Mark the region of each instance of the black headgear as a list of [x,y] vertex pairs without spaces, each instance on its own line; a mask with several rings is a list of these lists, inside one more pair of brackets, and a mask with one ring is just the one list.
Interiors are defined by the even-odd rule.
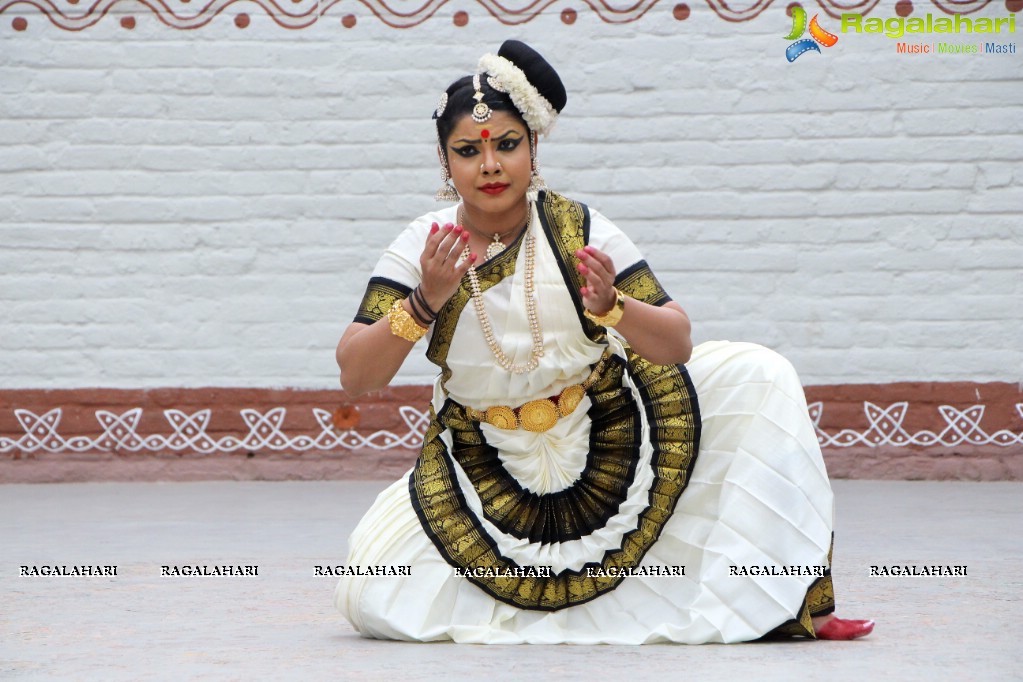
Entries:
[[536,51],[521,41],[515,40],[507,40],[501,46],[498,52],[498,56],[503,57],[516,65],[525,75],[529,82],[552,106],[559,113],[563,110],[567,102],[567,94],[564,86],[559,76],[552,66]]
[[[479,123],[489,118],[490,105],[482,103],[485,96],[490,104],[499,105],[501,99],[513,105],[531,130],[538,133],[547,133],[567,101],[567,94],[561,79],[551,65],[535,50],[519,40],[507,40],[501,46],[497,55],[487,54],[481,58],[475,74],[471,79],[470,93],[475,91],[473,98],[477,103],[473,109],[473,116]],[[457,99],[459,111],[465,106],[467,94],[464,89],[470,84],[470,76],[453,83],[443,95],[433,117],[438,118],[443,116],[450,98]]]

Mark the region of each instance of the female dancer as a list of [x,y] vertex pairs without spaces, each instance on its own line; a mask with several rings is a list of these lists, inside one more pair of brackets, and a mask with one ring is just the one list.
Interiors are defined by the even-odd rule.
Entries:
[[448,86],[435,112],[444,185],[438,195],[457,204],[414,220],[392,243],[375,268],[358,314],[337,345],[342,385],[351,396],[386,387],[418,340],[427,336],[427,357],[439,367],[423,448],[412,471],[381,494],[351,536],[348,566],[360,568],[339,581],[334,602],[364,637],[487,643],[564,643],[735,642],[782,634],[845,640],[869,634],[873,622],[835,619],[830,566],[833,497],[799,379],[788,362],[762,346],[714,341],[692,348],[689,318],[664,290],[633,243],[603,214],[546,189],[536,169],[537,137],[547,133],[568,99],[560,78],[543,57],[521,42],[506,41],[497,55],[484,55],[474,73]]

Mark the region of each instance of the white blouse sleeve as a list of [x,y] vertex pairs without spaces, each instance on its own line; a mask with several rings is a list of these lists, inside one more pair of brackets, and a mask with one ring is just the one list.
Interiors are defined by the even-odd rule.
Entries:
[[639,250],[629,237],[614,224],[599,212],[590,208],[590,231],[588,243],[606,254],[611,258],[616,270],[615,286],[629,296],[653,305],[662,305],[672,300],[649,267]]
[[407,297],[421,281],[420,259],[433,222],[442,224],[453,221],[455,207],[420,216],[398,235],[381,256],[374,268],[354,321],[365,324],[371,324],[385,316],[395,300]]

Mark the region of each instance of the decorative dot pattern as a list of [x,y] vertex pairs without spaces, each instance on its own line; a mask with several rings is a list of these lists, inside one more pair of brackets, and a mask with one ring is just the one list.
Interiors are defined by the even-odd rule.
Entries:
[[[147,2],[143,0],[138,8],[151,12],[163,24],[172,29],[188,30],[206,27],[215,16],[230,12],[234,3],[244,3],[247,9],[254,6],[265,12],[267,17],[281,28],[295,30],[310,28],[326,19],[333,21],[334,13],[341,16],[341,25],[346,28],[354,28],[355,15],[343,13],[342,3],[314,4],[311,8],[305,0],[268,0],[220,0],[201,3],[184,0]],[[0,15],[22,4],[32,5],[59,30],[80,31],[94,26],[105,18],[115,0],[100,0],[83,3],[78,0],[0,0]],[[604,23],[622,25],[637,21],[661,1],[647,0],[619,6],[607,0],[587,1],[582,10],[568,7],[559,11],[559,18],[564,25],[573,25],[579,18],[581,11],[591,14]],[[436,0],[409,0],[397,8],[385,3],[362,3],[375,18],[392,29],[408,29],[440,17]],[[506,26],[520,26],[538,18],[548,10],[551,4],[534,2],[515,7],[492,3],[487,0],[475,0],[487,10],[486,20],[493,19]],[[759,0],[750,7],[730,7],[732,3],[717,0],[707,3],[714,14],[728,22],[749,22],[758,18],[770,9],[773,3],[769,0]],[[977,4],[985,5],[991,0],[930,0],[947,14],[970,14]],[[833,18],[850,8],[848,0],[815,0]],[[785,12],[794,20],[794,33],[807,14],[800,2],[789,2]],[[689,3],[674,3],[671,10],[675,20],[684,21],[691,17],[691,9]],[[469,11],[459,10],[450,15],[454,26],[463,27],[469,24]],[[900,0],[894,5],[899,15],[906,16],[915,11],[915,4],[909,0]],[[1004,0],[1005,9],[1013,13],[1023,11],[1023,0]],[[12,17],[11,26],[18,31],[26,30],[27,20],[23,17]],[[201,5],[194,12],[181,12],[181,5]],[[875,9],[878,4],[863,0],[857,5],[872,5],[864,13]],[[84,11],[68,12],[68,8],[87,5]]]

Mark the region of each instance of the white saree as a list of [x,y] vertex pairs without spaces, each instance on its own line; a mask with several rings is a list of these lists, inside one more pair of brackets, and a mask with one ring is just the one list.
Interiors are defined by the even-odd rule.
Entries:
[[[433,418],[417,467],[381,493],[349,539],[348,566],[408,566],[408,575],[367,575],[342,577],[335,591],[335,604],[363,637],[474,643],[547,643],[610,644],[739,642],[778,632],[813,635],[809,617],[831,609],[830,557],[833,495],[798,377],[788,361],[760,345],[711,341],[697,346],[686,368],[659,368],[637,358],[619,338],[587,326],[572,290],[572,240],[558,232],[579,225],[579,238],[610,255],[624,281],[633,275],[631,295],[660,304],[667,299],[631,241],[601,214],[549,193],[541,195],[529,228],[535,239],[535,279],[545,350],[537,370],[515,375],[496,365],[466,291],[456,294],[432,332],[428,355],[442,367],[431,405]],[[504,253],[479,268],[485,306],[503,350],[517,365],[528,361],[531,343],[523,292],[524,235]],[[455,222],[455,207],[417,218],[394,242],[377,265],[358,320],[370,323],[419,282],[418,261],[431,223]],[[463,407],[513,406],[558,394],[564,387],[583,382],[608,346],[615,361],[576,409],[544,433],[500,429],[466,419]],[[568,211],[577,222],[560,223],[553,217]],[[548,578],[523,577],[525,571],[547,572]]]

